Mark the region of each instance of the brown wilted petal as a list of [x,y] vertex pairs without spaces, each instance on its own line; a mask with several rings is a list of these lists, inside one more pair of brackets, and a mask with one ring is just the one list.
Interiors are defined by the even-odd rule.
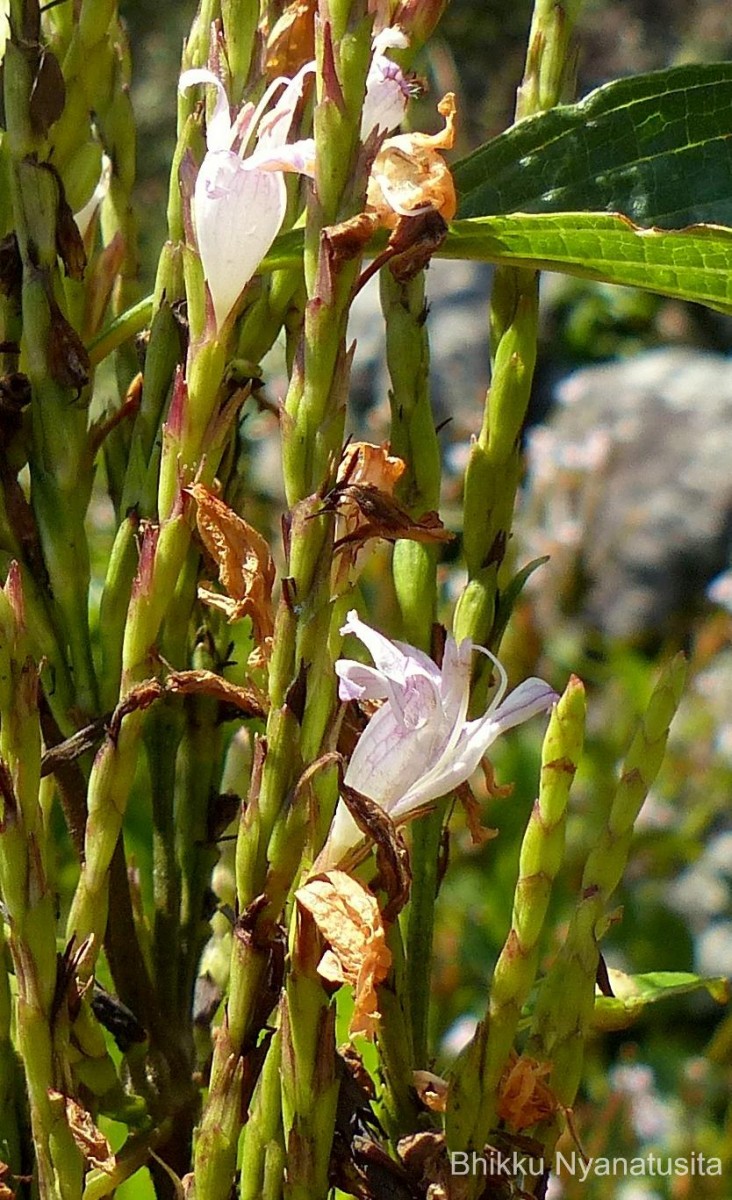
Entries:
[[468,1189],[462,1187],[463,1181],[461,1177],[453,1174],[443,1133],[425,1131],[404,1137],[398,1142],[397,1151],[412,1180],[420,1189],[420,1194],[428,1194],[431,1200],[458,1200],[468,1196]]
[[552,1116],[557,1110],[558,1102],[547,1082],[553,1064],[546,1062],[541,1063],[525,1055],[519,1056],[513,1052],[502,1077],[499,1090],[499,1115],[510,1128],[518,1132]]
[[391,496],[370,484],[354,484],[336,485],[324,502],[326,509],[335,510],[344,515],[349,528],[336,542],[336,551],[348,546],[359,547],[371,538],[380,538],[390,541],[405,539],[428,543],[452,541],[454,535],[444,527],[437,513],[429,510],[416,520]]
[[197,525],[200,537],[217,566],[220,582],[227,595],[222,596],[205,586],[199,587],[199,597],[203,602],[224,612],[230,622],[249,616],[252,621],[255,641],[261,651],[267,654],[273,632],[272,594],[275,572],[268,545],[263,537],[210,490],[199,482],[187,489],[197,502]]
[[334,983],[348,983],[354,990],[354,1010],[349,1029],[349,1033],[373,1037],[377,1030],[380,1017],[377,1005],[377,985],[385,979],[391,965],[391,954],[386,944],[383,922],[376,897],[360,883],[342,871],[334,870],[311,879],[295,893],[298,904],[311,915],[322,937],[330,945],[317,967],[323,980]]
[[390,454],[390,445],[387,441],[378,446],[367,442],[352,442],[345,448],[337,473],[337,484],[370,484],[389,496],[394,494],[394,488],[406,469],[406,464],[401,458]]
[[397,135],[386,140],[376,156],[369,179],[367,195],[368,207],[378,215],[381,224],[388,228],[395,228],[400,217],[416,216],[420,212],[433,209],[446,221],[450,221],[457,210],[457,199],[453,180],[447,164],[439,151],[453,148],[455,133],[456,107],[454,93],[448,93],[438,105],[438,110],[445,119],[445,128],[440,134],[432,135],[417,132]]
[[323,256],[327,262],[330,276],[337,272],[343,264],[361,255],[366,246],[382,223],[381,215],[375,211],[366,211],[323,230],[322,237]]
[[371,843],[375,844],[378,873],[378,887],[386,893],[388,902],[383,911],[383,920],[388,923],[394,920],[408,900],[411,886],[411,872],[408,855],[404,842],[389,816],[380,804],[341,781],[340,788],[341,796],[355,822],[368,839],[353,849],[343,862],[351,870],[370,852]]
[[392,255],[388,262],[389,270],[396,280],[402,284],[407,283],[426,267],[447,236],[448,226],[442,215],[434,208],[416,216],[400,217],[389,238],[389,250]]

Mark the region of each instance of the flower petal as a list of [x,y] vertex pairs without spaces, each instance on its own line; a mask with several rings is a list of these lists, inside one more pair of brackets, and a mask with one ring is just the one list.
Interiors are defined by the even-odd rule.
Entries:
[[500,734],[535,715],[549,710],[558,697],[545,681],[533,678],[522,683],[496,710],[489,709],[486,715],[464,725],[456,743],[449,744],[431,767],[420,776],[393,807],[390,814],[395,821],[402,820],[412,812],[448,793],[469,779],[490,746]]
[[[295,112],[303,93],[305,81],[308,75],[316,72],[315,62],[309,62],[304,65],[291,80],[274,81],[286,83],[285,89],[276,104],[260,121],[257,135],[259,149],[270,150],[283,147],[289,136]],[[272,84],[268,92],[276,85]]]
[[366,82],[366,93],[362,112],[361,131],[361,138],[363,142],[375,131],[386,133],[398,127],[404,117],[411,93],[409,83],[399,65],[381,53],[376,53],[372,60]]
[[493,721],[498,725],[500,734],[539,713],[547,712],[558,699],[557,693],[544,681],[536,677],[532,677],[520,684],[495,710],[492,715]]
[[201,84],[215,87],[217,92],[214,110],[206,125],[206,143],[209,151],[229,150],[232,144],[233,132],[228,99],[225,89],[220,79],[207,68],[193,68],[182,73],[179,80],[179,91],[184,94],[189,87]]
[[361,700],[373,700],[386,699],[388,695],[388,687],[383,675],[377,669],[353,660],[340,659],[335,663],[335,670],[340,680],[339,697],[342,701]]
[[291,171],[307,175],[312,178],[315,172],[315,146],[314,139],[309,138],[298,141],[288,145],[278,146],[263,149],[260,145],[242,164],[248,169]]
[[339,629],[342,636],[353,634],[368,648],[377,670],[392,678],[404,677],[408,662],[408,654],[397,648],[395,644],[376,630],[361,621],[356,610],[350,610],[347,614],[346,623]]
[[458,647],[453,637],[448,635],[444,652],[440,687],[443,711],[446,720],[453,726],[459,722],[462,726],[466,716],[469,699],[473,646],[469,639],[464,639]]
[[358,637],[370,652],[378,672],[384,677],[384,690],[372,698],[386,697],[393,707],[398,722],[407,729],[416,729],[432,719],[433,714],[440,708],[439,698],[440,676],[436,665],[420,651],[403,643],[392,642],[360,620],[354,609],[347,614],[347,622],[340,630],[341,634],[351,633]]
[[193,208],[199,250],[212,298],[218,328],[220,328],[271,246],[280,229],[286,211],[286,189],[281,173],[246,169],[237,155],[230,151],[206,154],[196,181]]
[[388,701],[373,716],[353,752],[345,777],[347,784],[378,802],[388,812],[396,801],[439,759],[451,733],[450,727],[445,725],[440,707],[436,705],[430,715],[417,726],[406,726],[400,714]]

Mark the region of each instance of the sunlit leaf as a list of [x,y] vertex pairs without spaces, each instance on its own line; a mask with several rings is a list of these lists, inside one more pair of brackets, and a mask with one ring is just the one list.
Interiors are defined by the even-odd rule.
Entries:
[[479,218],[454,222],[440,253],[442,257],[490,261],[557,271],[593,280],[638,287],[669,296],[692,300],[722,311],[732,311],[732,230],[725,227],[701,225],[674,231],[640,229],[624,216],[573,212],[550,215],[515,214],[511,216]]
[[732,145],[729,135],[729,114],[732,103],[732,63],[685,65],[617,80],[595,90],[577,104],[562,106],[521,122],[452,167],[460,198],[458,216],[463,218],[515,212],[546,213],[577,211],[623,213],[639,225],[678,228],[697,223],[732,224]]

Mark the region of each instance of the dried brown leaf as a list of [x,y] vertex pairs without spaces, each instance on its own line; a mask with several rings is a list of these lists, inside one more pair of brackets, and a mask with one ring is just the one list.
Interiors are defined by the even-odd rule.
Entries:
[[223,611],[230,622],[248,615],[252,621],[255,641],[260,651],[267,655],[273,632],[272,591],[275,576],[274,567],[267,542],[259,533],[203,484],[197,483],[187,489],[197,502],[197,527],[203,544],[217,565],[220,582],[227,595],[222,596],[204,585],[199,588],[199,598],[204,602]]
[[209,670],[199,669],[171,673],[165,681],[165,690],[175,694],[197,694],[204,695],[235,707],[249,717],[262,717],[266,715],[268,704],[267,697],[255,685],[243,686],[235,684]]
[[354,1009],[349,1032],[370,1037],[375,1035],[380,1017],[378,1010],[376,988],[386,977],[391,965],[391,954],[386,944],[383,922],[376,897],[360,883],[342,871],[334,870],[312,878],[295,893],[298,904],[311,915],[321,935],[329,947],[319,962],[318,972],[325,981],[338,984],[347,983],[354,988]]

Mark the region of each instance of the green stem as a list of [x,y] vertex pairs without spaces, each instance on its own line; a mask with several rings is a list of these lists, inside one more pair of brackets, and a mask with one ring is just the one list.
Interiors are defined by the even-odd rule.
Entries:
[[[390,376],[391,451],[403,459],[407,466],[399,487],[400,498],[415,519],[439,508],[441,471],[440,450],[429,397],[429,345],[425,319],[426,308],[424,271],[407,283],[398,282],[386,268],[380,275],[381,304],[385,319],[387,363]],[[414,1057],[412,1068],[427,1066],[430,983],[435,906],[438,884],[438,859],[444,815],[444,805],[412,826],[412,889],[407,915],[407,988],[412,1026],[411,1041]],[[393,572],[404,640],[427,652],[431,650],[433,624],[436,617],[436,547],[406,540],[395,543],[393,558]]]
[[573,676],[552,714],[543,745],[540,792],[529,819],[521,848],[518,879],[514,895],[512,925],[494,972],[485,1020],[480,1024],[474,1038],[454,1069],[446,1118],[447,1135],[452,1149],[482,1148],[498,1115],[499,1087],[511,1050],[523,1007],[527,1001],[536,976],[540,941],[553,884],[563,859],[567,805],[583,742],[585,713],[584,687]]

